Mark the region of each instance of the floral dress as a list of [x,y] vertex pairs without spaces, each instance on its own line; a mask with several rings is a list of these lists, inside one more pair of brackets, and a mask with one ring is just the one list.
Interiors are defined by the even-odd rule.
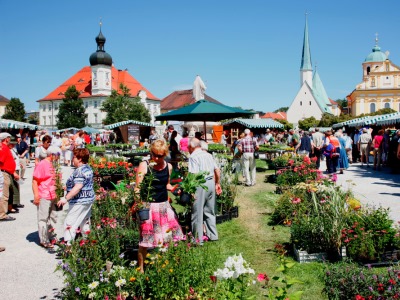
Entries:
[[141,222],[140,227],[140,240],[139,245],[143,247],[150,248],[161,246],[165,243],[170,241],[173,239],[179,239],[183,237],[183,234],[176,215],[168,201],[168,192],[166,186],[168,182],[169,172],[168,164],[166,164],[165,168],[161,170],[155,170],[149,166],[145,177],[152,173],[155,178],[151,183],[153,190],[153,200],[155,201],[150,203],[150,212],[148,220]]

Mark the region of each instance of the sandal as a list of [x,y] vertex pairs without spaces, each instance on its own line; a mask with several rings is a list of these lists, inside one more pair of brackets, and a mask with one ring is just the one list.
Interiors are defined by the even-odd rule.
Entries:
[[44,248],[50,249],[54,248],[54,245],[50,243],[40,243],[40,245]]
[[13,213],[11,214],[19,213],[19,209],[13,209],[15,208],[12,209],[7,212],[8,214]]

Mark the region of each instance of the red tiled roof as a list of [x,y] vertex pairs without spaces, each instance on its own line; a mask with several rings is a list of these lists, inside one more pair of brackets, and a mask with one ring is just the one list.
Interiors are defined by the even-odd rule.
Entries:
[[[186,105],[192,104],[196,101],[193,97],[193,90],[191,89],[189,90],[185,90],[175,91],[170,94],[163,99],[161,101],[161,111],[164,112],[174,110],[182,107]],[[205,100],[207,100],[211,102],[220,104],[222,103],[205,94]]]
[[5,97],[1,95],[0,96],[0,102],[7,102],[7,104],[10,100]]
[[286,112],[280,112],[276,113],[272,112],[269,112],[260,117],[261,118],[269,118],[277,120],[285,120],[287,119],[287,115]]
[[[76,89],[81,92],[80,96],[81,98],[94,97],[91,93],[91,74],[92,74],[90,66],[85,66],[79,71],[58,87],[45,97],[37,101],[57,100],[61,100],[64,98],[64,94],[70,86],[75,85]],[[138,95],[139,91],[142,90],[146,91],[148,99],[156,100],[160,100],[138,82],[134,77],[129,74],[127,70],[119,70],[112,66],[112,89],[118,90],[121,83],[125,85],[129,90],[130,88],[130,93],[133,97]],[[98,96],[106,96],[104,95],[95,95]]]
[[330,103],[333,105],[337,105],[339,104],[335,101],[329,98]]

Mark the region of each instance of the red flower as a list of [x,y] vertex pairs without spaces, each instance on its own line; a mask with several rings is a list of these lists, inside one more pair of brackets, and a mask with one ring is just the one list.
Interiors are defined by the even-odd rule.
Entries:
[[189,293],[192,295],[194,295],[195,291],[193,288],[194,287],[190,287],[189,289]]
[[259,282],[266,281],[268,282],[269,280],[269,278],[266,273],[260,273],[259,275],[258,273],[257,279]]
[[79,244],[81,246],[85,245],[86,243],[86,241],[82,239]]
[[383,292],[384,290],[384,284],[383,283],[379,283],[378,286],[378,290],[379,292]]
[[396,282],[392,277],[389,281],[390,284],[395,285],[396,283]]
[[364,297],[360,295],[356,295],[355,300],[365,300],[365,298]]
[[84,232],[86,234],[84,235],[89,235],[90,234],[90,230],[88,230]]
[[211,281],[214,283],[218,282],[217,281],[217,277],[215,276],[210,276]]

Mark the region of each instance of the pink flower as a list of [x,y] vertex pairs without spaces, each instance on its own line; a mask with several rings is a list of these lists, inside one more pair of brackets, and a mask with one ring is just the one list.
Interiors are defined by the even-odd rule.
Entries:
[[337,180],[337,174],[333,174],[331,179],[332,179],[333,182],[336,182]]
[[89,230],[88,230],[84,232],[86,234],[84,235],[89,235],[91,231]]
[[294,198],[293,200],[292,198],[292,203],[295,204],[297,204],[301,202],[301,199],[299,198]]
[[192,296],[195,292],[196,291],[192,288],[194,287],[190,287],[189,290],[189,292]]
[[81,232],[81,229],[79,227],[76,231],[77,234]]
[[115,229],[117,225],[116,219],[111,219],[113,220],[110,220],[109,224],[111,228]]
[[85,245],[86,241],[85,240],[81,240],[79,244],[81,246]]
[[257,280],[260,282],[265,281],[269,281],[269,278],[266,273],[260,273],[259,275],[258,273]]
[[66,228],[66,230],[70,230],[71,228],[71,226],[69,224]]
[[210,239],[206,236],[204,236],[202,237],[203,241],[208,241]]

